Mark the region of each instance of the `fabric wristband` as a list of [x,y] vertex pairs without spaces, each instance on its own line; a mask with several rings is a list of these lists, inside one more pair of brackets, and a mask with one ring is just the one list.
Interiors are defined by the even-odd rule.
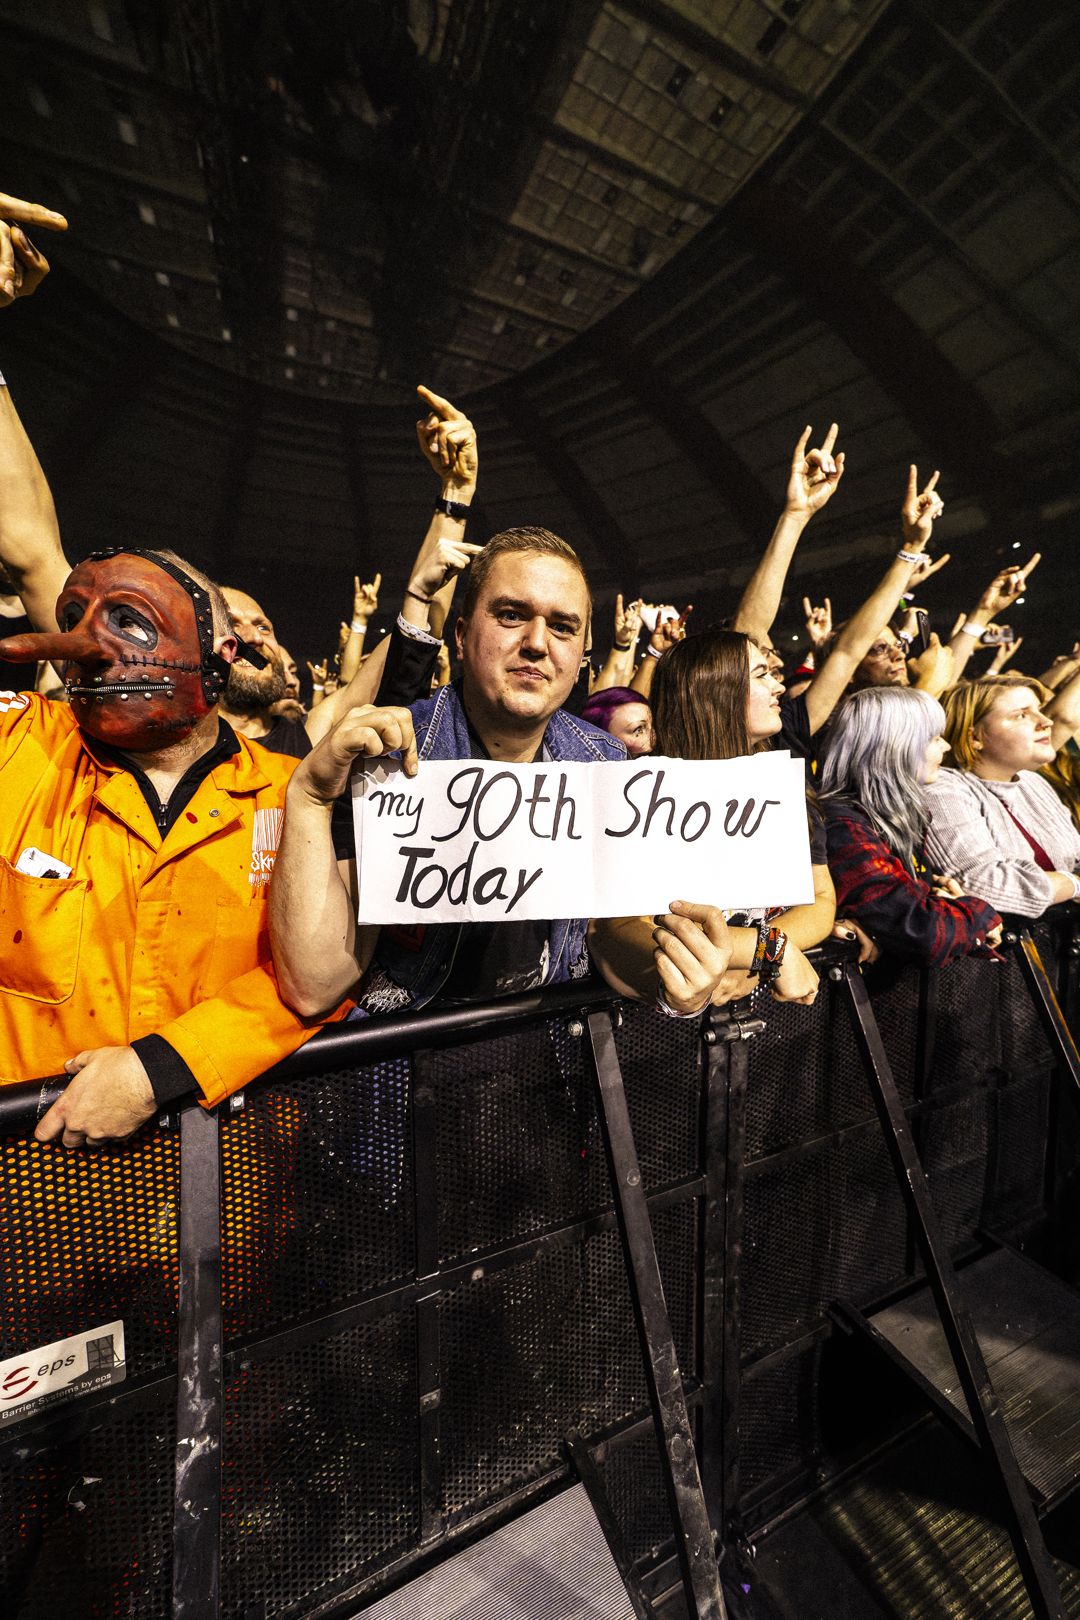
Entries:
[[980,639],[987,627],[970,620],[965,622],[961,629],[961,633],[970,636],[975,639]]
[[367,627],[367,621],[354,618],[351,622],[350,627],[350,632],[358,634],[366,633]]
[[916,564],[923,560],[924,552],[915,553],[902,548],[896,553],[896,559],[911,564]]

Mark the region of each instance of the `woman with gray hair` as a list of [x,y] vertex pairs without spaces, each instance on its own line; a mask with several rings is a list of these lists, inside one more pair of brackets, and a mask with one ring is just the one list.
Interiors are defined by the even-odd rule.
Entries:
[[946,715],[938,702],[919,689],[874,686],[852,694],[838,710],[831,727],[819,785],[827,832],[829,864],[837,894],[837,936],[860,937],[860,961],[874,961],[883,953],[934,967],[1000,942],[1002,923],[992,906],[964,894],[954,879],[930,873],[922,851],[928,817],[925,788],[937,775],[947,747],[943,734]]

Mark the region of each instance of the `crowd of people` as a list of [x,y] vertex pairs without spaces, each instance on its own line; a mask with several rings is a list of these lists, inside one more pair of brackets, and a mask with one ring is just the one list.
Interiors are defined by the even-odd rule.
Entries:
[[[77,1148],[123,1138],[179,1097],[215,1104],[295,1049],[325,1022],[448,1001],[470,1002],[601,972],[614,987],[679,1018],[755,993],[809,1006],[819,985],[807,952],[833,934],[856,942],[864,964],[884,956],[941,966],[971,951],[995,955],[1007,917],[1031,918],[1080,898],[1080,645],[1037,678],[1002,669],[1020,647],[998,623],[1028,586],[1040,557],[998,572],[946,639],[931,631],[911,594],[949,561],[927,551],[943,505],[936,472],[923,483],[912,465],[900,498],[900,543],[868,598],[835,627],[830,600],[803,603],[812,653],[789,682],[771,634],[802,533],[839,491],[845,470],[835,422],[815,448],[809,426],[795,443],[780,519],[727,623],[700,626],[669,604],[616,599],[610,651],[597,668],[592,655],[594,601],[580,557],[544,527],[512,527],[480,546],[465,538],[480,467],[475,429],[452,403],[421,386],[417,446],[439,490],[390,634],[367,645],[383,582],[357,579],[335,657],[310,661],[310,698],[262,603],[170,552],[124,540],[69,567],[45,477],[4,383],[0,388],[0,640],[7,689],[0,697],[0,916],[7,931],[0,988],[6,1082],[67,1072],[72,1082],[38,1127],[37,1137]],[[361,928],[348,782],[357,760],[393,753],[414,776],[431,760],[578,761],[619,768],[630,757],[731,760],[774,748],[803,759],[814,899],[789,909],[730,910],[711,892],[673,899],[664,915]],[[64,231],[67,221],[47,208],[0,195],[0,307],[36,291],[49,267],[28,231]],[[969,662],[984,645],[995,647],[992,667],[971,677]]]

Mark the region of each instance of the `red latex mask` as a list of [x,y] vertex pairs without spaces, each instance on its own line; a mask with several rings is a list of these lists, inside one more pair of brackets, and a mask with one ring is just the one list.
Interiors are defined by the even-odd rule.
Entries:
[[212,609],[208,593],[175,564],[145,552],[119,551],[89,558],[73,569],[55,607],[60,633],[18,635],[0,642],[0,656],[18,661],[49,660],[59,668],[80,728],[95,739],[127,751],[153,751],[185,738],[215,706],[228,672],[228,663],[213,651]]

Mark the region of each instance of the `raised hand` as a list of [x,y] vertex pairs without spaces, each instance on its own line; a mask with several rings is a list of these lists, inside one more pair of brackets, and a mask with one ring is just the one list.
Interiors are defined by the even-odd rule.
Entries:
[[650,636],[649,646],[661,654],[686,637],[686,618],[693,608],[689,606],[681,617],[658,620],[656,627]]
[[408,708],[363,705],[351,709],[338,721],[301,763],[289,786],[324,805],[338,798],[345,789],[354,760],[379,756],[400,751],[406,775],[415,776],[418,759],[412,716]]
[[908,660],[908,670],[911,684],[935,697],[940,696],[953,681],[955,672],[955,657],[951,647],[942,644],[936,632],[931,634],[926,649],[917,656]]
[[324,687],[327,679],[329,663],[306,661],[313,685],[317,687]]
[[471,421],[447,400],[420,384],[416,391],[429,408],[428,414],[416,423],[417,438],[421,451],[444,485],[461,489],[474,487],[477,479],[478,459],[476,431]]
[[[907,485],[901,510],[903,541],[906,548],[922,549],[929,542],[934,523],[944,510],[943,500],[935,493],[940,474],[936,469],[922,491],[918,490],[918,472],[915,464],[910,464]],[[922,577],[929,577],[927,572]]]
[[820,448],[807,450],[813,427],[807,426],[796,445],[793,455],[786,495],[785,511],[808,518],[822,508],[832,496],[843,474],[845,457],[843,451],[834,457],[833,452],[838,434],[838,425],[834,422],[830,427]]
[[1023,643],[1023,637],[1019,637],[1014,642],[1000,644],[994,657],[987,669],[986,673],[990,675],[999,674],[1016,654]]
[[359,576],[354,576],[353,619],[367,623],[377,610],[382,577],[381,572],[377,572],[373,581],[369,583],[361,583]]
[[624,608],[622,593],[616,596],[614,615],[614,644],[617,649],[625,651],[636,644],[641,629],[643,604],[641,599],[637,599]]
[[992,618],[1012,605],[1024,592],[1028,578],[1041,561],[1041,553],[1036,552],[1022,567],[1008,567],[998,573],[984,592],[979,602],[975,617],[979,621]]
[[924,582],[935,574],[951,560],[951,553],[943,553],[936,561],[931,561],[930,557],[924,553],[915,567],[910,580],[909,589],[913,589]]
[[24,227],[28,226],[55,232],[67,231],[67,222],[64,216],[40,205],[28,202],[0,193],[0,308],[11,304],[16,298],[30,296],[49,272],[48,261],[31,242]]
[[830,639],[833,629],[831,602],[830,598],[826,597],[822,606],[811,605],[810,598],[803,596],[803,609],[808,636],[815,650],[820,650]]
[[484,549],[480,544],[440,539],[435,548],[427,557],[410,579],[408,590],[409,595],[415,595],[421,602],[428,601],[445,585],[467,567],[474,557]]

